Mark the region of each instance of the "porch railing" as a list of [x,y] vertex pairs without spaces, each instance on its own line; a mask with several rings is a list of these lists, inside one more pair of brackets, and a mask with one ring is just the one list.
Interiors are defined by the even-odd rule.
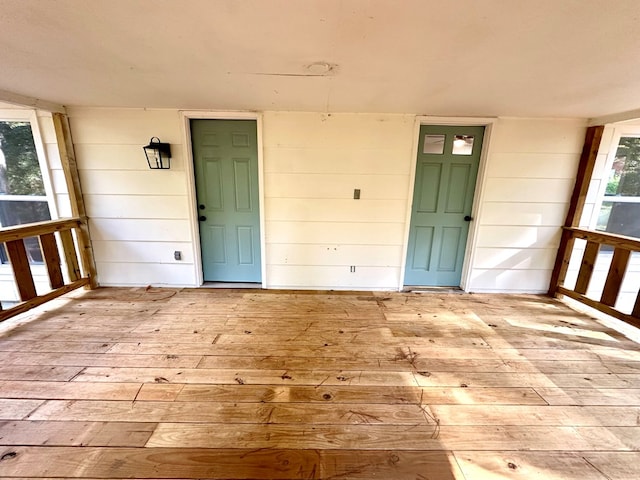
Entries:
[[[82,245],[82,233],[80,229],[86,226],[81,218],[69,218],[64,219],[0,228],[0,242],[3,243],[12,269],[21,303],[5,310],[0,306],[0,322],[40,305],[71,291],[86,285],[91,285],[92,273],[87,268],[88,263],[84,257],[85,253],[81,245],[77,247],[73,232],[75,229],[77,238]],[[38,238],[51,289],[48,293],[38,295],[24,242],[24,239],[33,237]],[[64,257],[67,271],[68,283],[65,283],[62,267],[61,253]],[[80,268],[81,263],[84,268]]]
[[[631,314],[625,313],[615,308],[632,252],[640,252],[640,240],[625,236],[570,227],[564,227],[563,235],[567,241],[562,243],[567,245],[565,252],[559,252],[563,259],[563,273],[556,284],[551,284],[550,294],[560,294],[566,296],[637,327],[640,327],[640,291],[637,295]],[[595,300],[586,296],[594,271],[594,267],[602,246],[608,246],[613,248],[613,256],[599,300]],[[576,238],[586,240],[586,244],[582,258],[576,282],[573,289],[567,288],[563,285]]]

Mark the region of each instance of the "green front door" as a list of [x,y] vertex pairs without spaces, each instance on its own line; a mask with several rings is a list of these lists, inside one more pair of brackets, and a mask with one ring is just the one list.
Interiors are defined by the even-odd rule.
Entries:
[[460,282],[472,205],[482,145],[484,127],[438,126],[421,126],[418,148],[417,165],[404,284],[418,286],[459,286]]
[[258,186],[257,130],[255,120],[190,120],[196,183],[197,201],[204,281],[231,282],[261,282],[260,224]]

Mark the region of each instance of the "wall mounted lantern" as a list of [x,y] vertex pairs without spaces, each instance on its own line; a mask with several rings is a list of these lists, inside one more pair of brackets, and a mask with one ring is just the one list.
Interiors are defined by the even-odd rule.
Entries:
[[171,152],[169,143],[161,143],[158,137],[151,137],[149,145],[143,147],[150,170],[151,169],[170,169],[170,164]]

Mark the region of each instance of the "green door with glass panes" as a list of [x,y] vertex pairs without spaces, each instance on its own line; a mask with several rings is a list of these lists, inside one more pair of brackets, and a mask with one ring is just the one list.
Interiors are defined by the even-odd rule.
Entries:
[[404,282],[405,286],[459,286],[466,246],[477,174],[482,146],[484,126],[440,126],[422,125],[420,131],[411,219]]

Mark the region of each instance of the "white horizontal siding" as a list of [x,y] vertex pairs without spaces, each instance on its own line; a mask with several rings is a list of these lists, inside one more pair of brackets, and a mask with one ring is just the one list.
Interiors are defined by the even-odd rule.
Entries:
[[478,247],[496,247],[517,249],[540,248],[556,248],[559,242],[561,233],[559,226],[547,227],[525,226],[485,226],[478,235],[477,244]]
[[569,179],[512,178],[499,177],[501,178],[488,178],[486,185],[486,192],[485,201],[490,202],[499,202],[503,203],[506,201],[512,202],[533,203],[557,203],[566,204],[571,194],[575,180]]
[[[377,115],[268,112],[264,117],[264,150],[267,284],[271,287],[289,288],[398,289],[408,198],[414,118],[408,115]],[[360,189],[360,200],[354,200],[354,189]]]
[[[169,170],[153,170],[148,169],[143,171],[81,170],[80,177],[84,191],[87,195],[100,194],[112,194],[116,192],[120,195],[185,195],[186,191],[183,173]],[[142,151],[138,155],[143,156]]]
[[502,268],[498,269],[474,269],[471,280],[474,286],[473,290],[477,292],[496,293],[529,293],[536,292],[541,293],[548,290],[549,270],[545,269],[509,269]]
[[[584,141],[584,135],[587,124],[586,120],[564,119],[541,119],[501,118],[492,140],[492,153],[510,153],[519,155],[523,153],[531,153],[566,154],[573,155],[581,152]],[[536,169],[536,165],[527,166]],[[524,169],[527,165],[523,165]]]
[[557,250],[553,248],[541,249],[543,248],[529,248],[525,249],[511,248],[492,248],[480,247],[476,253],[475,262],[476,269],[485,270],[534,270],[543,269],[547,270],[553,268]]
[[327,154],[324,158],[331,160],[334,151],[340,152],[344,149],[366,151],[379,148],[396,153],[398,149],[407,153],[411,152],[414,115],[360,114],[336,114],[285,112],[266,112],[264,119],[264,143],[267,148],[301,148],[305,150],[314,150],[319,149]]
[[367,223],[357,222],[335,223],[332,230],[324,222],[271,221],[266,223],[266,231],[267,243],[292,244],[307,244],[328,243],[362,245],[402,245],[404,232],[404,223]]
[[516,226],[550,226],[555,227],[564,223],[566,212],[555,203],[530,203],[514,202],[510,203],[500,202],[488,202],[483,206],[482,224],[486,226],[491,225]]
[[[398,149],[387,146],[372,148],[367,145],[354,145],[350,147],[343,147],[327,145],[322,145],[312,148],[306,147],[293,148],[278,145],[274,146],[264,145],[264,156],[270,160],[264,164],[265,173],[297,173],[343,175],[410,175],[410,163],[391,161],[398,156]],[[407,157],[411,157],[411,144],[404,147]]]
[[115,241],[170,242],[190,242],[191,238],[188,221],[183,219],[174,219],[170,220],[164,219],[99,218],[90,218],[90,225],[92,237],[95,240]]
[[378,200],[326,199],[286,198],[269,198],[265,201],[268,218],[273,221],[307,221],[333,223],[355,222],[360,223],[403,223],[406,209],[406,200]]
[[555,154],[551,153],[512,152],[508,153],[493,153],[492,155],[487,174],[491,178],[519,178],[564,179],[575,180],[577,165],[575,161],[575,153],[568,154],[564,153]]
[[192,285],[193,275],[193,266],[189,264],[178,263],[174,264],[146,263],[97,262],[96,266],[99,273],[100,284],[104,286],[134,286],[145,285],[168,286],[187,286]]
[[147,144],[152,137],[158,137],[161,141],[172,145],[172,150],[182,144],[182,134],[180,129],[179,114],[178,110],[149,109],[86,108],[69,108],[68,112],[74,144],[83,145],[96,145],[137,146],[139,151],[136,161],[130,157],[133,163],[139,163],[140,158],[145,163],[142,147]]
[[[149,170],[142,147],[148,144],[149,139],[144,139],[135,144],[75,144],[75,154],[83,159],[82,166],[84,170],[94,170],[98,171],[109,170],[126,172],[131,170],[144,171]],[[179,145],[171,144],[171,171],[183,171],[185,166],[182,150]],[[166,140],[161,138],[163,142]]]
[[269,173],[266,181],[265,190],[270,198],[290,198],[343,199],[353,200],[354,189],[360,189],[361,200],[406,200],[407,188],[407,175],[332,174]]
[[505,118],[497,121],[493,128],[490,149],[486,158],[484,184],[480,185],[482,195],[476,216],[476,248],[473,253],[467,290],[483,292],[546,292],[571,194],[586,130],[586,122],[581,120],[561,119],[527,119]]
[[267,256],[273,264],[279,265],[308,266],[347,266],[368,264],[369,266],[384,267],[397,266],[402,262],[402,246],[386,245],[361,245],[321,244],[269,244],[267,248]]
[[398,285],[400,269],[396,268],[368,266],[357,266],[355,272],[351,272],[349,266],[303,266],[275,265],[268,265],[267,273],[272,288],[298,289],[339,289],[362,290],[396,290]]
[[[94,250],[100,285],[195,285],[194,245],[189,214],[188,186],[183,156],[182,134],[179,112],[171,110],[69,108],[69,117]],[[154,136],[171,145],[171,170],[152,170],[148,168],[142,147]],[[182,252],[182,260],[174,260],[174,251]]]
[[[262,120],[266,279],[268,288],[302,288],[396,289],[401,283],[407,212],[412,193],[410,184],[415,117],[411,115],[265,112]],[[170,110],[70,108],[70,119],[91,228],[101,285],[194,285],[196,281],[195,255],[198,239],[192,238],[189,190],[179,112]],[[540,292],[546,290],[583,143],[586,122],[576,120],[534,119],[504,119],[496,121],[475,208],[475,244],[470,244],[468,291]],[[147,168],[142,148],[154,135],[171,144],[173,156],[171,171],[152,171]],[[183,253],[182,261],[172,259],[175,249]],[[353,200],[353,189],[360,189],[361,200]]]
[[188,197],[181,195],[120,195],[88,194],[84,196],[86,208],[91,212],[92,219],[101,218],[158,219],[184,219],[189,204]]
[[[107,259],[111,262],[118,263],[138,263],[193,264],[192,244],[189,242],[175,242],[123,241],[107,241],[94,239],[93,242],[94,253],[97,258]],[[181,260],[174,260],[174,254],[175,250],[181,252]]]

